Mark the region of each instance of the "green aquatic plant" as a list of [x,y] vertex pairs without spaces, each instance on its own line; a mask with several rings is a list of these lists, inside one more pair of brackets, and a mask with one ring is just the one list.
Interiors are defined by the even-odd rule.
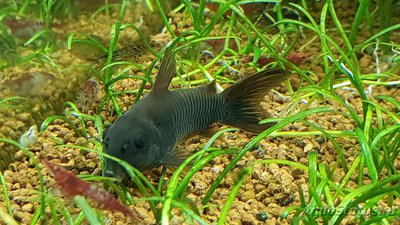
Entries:
[[[282,122],[268,129],[253,140],[243,149],[238,152],[234,150],[229,151],[224,149],[216,148],[211,148],[212,143],[221,135],[226,132],[238,130],[231,128],[222,130],[214,135],[204,147],[203,149],[193,154],[180,166],[175,170],[169,181],[165,190],[161,189],[165,180],[161,177],[157,186],[153,186],[151,182],[138,170],[122,160],[113,157],[101,152],[101,149],[95,150],[80,146],[62,145],[58,147],[77,148],[86,151],[94,151],[103,156],[114,160],[124,167],[131,180],[145,197],[142,197],[130,199],[130,196],[125,200],[132,204],[137,201],[148,201],[151,207],[155,219],[163,224],[168,224],[171,209],[177,207],[188,213],[187,215],[192,219],[202,224],[207,224],[201,217],[183,203],[188,185],[193,176],[206,165],[210,161],[219,155],[228,154],[237,154],[228,166],[212,184],[203,202],[203,207],[207,207],[209,200],[222,180],[230,171],[242,157],[245,153],[254,148],[257,143],[266,136],[277,129],[300,119],[316,113],[323,113],[331,110],[327,108],[317,108],[299,114],[289,118],[281,118]],[[223,215],[219,220],[218,224],[224,224],[226,221],[226,216],[231,206],[233,198],[235,197],[244,178],[251,170],[251,166],[238,175],[238,180],[233,190],[228,198],[223,210]],[[118,190],[122,187],[114,186],[110,183],[106,182],[118,193],[122,193],[119,196],[123,198],[129,196],[123,191]],[[184,168],[191,163],[190,171],[184,172]],[[158,209],[155,203],[162,203],[162,208]],[[103,181],[110,180],[110,178],[102,178]]]
[[17,105],[23,101],[26,101],[27,99],[23,97],[17,96],[11,96],[13,97],[1,98],[0,101],[0,109],[3,108],[21,108],[19,107],[21,106]]
[[[48,53],[52,52],[56,46],[56,40],[52,31],[53,25],[52,9],[59,4],[68,1],[56,1],[57,5],[54,1],[39,1],[41,2],[26,0],[24,1],[11,1],[4,7],[0,11],[0,64],[0,70],[12,66],[29,62],[38,63],[47,63],[54,66],[54,62],[49,58]],[[32,51],[25,51],[29,48],[34,50]],[[12,31],[10,34],[8,30]]]
[[[205,14],[210,13],[206,7],[206,1],[203,0],[197,5],[190,1],[182,1],[182,5],[176,9],[176,11],[184,9],[189,15],[193,28],[184,32],[180,33],[172,28],[165,15],[161,13],[163,22],[167,30],[171,37],[175,37],[182,42],[182,46],[178,46],[177,50],[184,48],[188,48],[185,58],[189,58],[191,62],[184,62],[193,68],[193,73],[202,72],[206,78],[205,82],[214,79],[208,75],[207,69],[221,61],[222,57],[228,53],[236,56],[255,51],[260,48],[254,44],[258,39],[264,44],[268,50],[268,55],[273,58],[277,59],[279,63],[283,57],[277,51],[273,46],[279,39],[279,35],[270,40],[265,37],[256,27],[244,13],[241,7],[251,3],[275,3],[279,5],[281,1],[240,1],[236,0],[226,1],[215,1],[209,4],[217,4],[217,9],[211,13],[215,15],[207,23]],[[199,64],[200,48],[200,44],[204,42],[222,49],[218,54],[213,56],[213,60],[204,66]],[[247,40],[244,40],[246,44],[243,48],[240,42],[240,35],[245,35]],[[156,5],[161,12],[160,2],[155,1]],[[221,35],[213,37],[211,33],[220,33]],[[216,24],[223,25],[216,30]],[[290,52],[290,48],[288,48],[284,55]],[[228,64],[223,65],[230,69]],[[224,16],[229,15],[226,20]],[[282,30],[283,34],[287,30]],[[239,49],[234,50],[235,46]],[[253,31],[255,35],[249,32]],[[189,72],[188,76],[192,75]],[[286,63],[288,61],[283,59]]]
[[[36,170],[38,174],[39,182],[39,191],[38,193],[40,205],[36,213],[38,217],[40,217],[40,221],[44,221],[46,217],[46,214],[45,209],[47,204],[46,200],[46,196],[45,189],[46,191],[45,183],[42,172],[41,171],[42,167],[39,165],[37,157],[31,152],[30,153],[29,149],[21,145],[17,142],[16,141],[5,138],[0,138],[0,142],[3,142],[15,146],[24,152],[24,154],[28,156]],[[0,179],[1,184],[3,188],[3,190],[7,204],[7,208],[11,207],[7,199],[9,199],[6,188],[4,179]]]
[[[8,190],[7,189],[5,180],[3,175],[1,171],[0,173],[0,180],[2,188],[3,195],[5,200],[8,213],[11,221],[14,219],[13,215],[13,211],[12,211],[10,199],[8,194]],[[7,217],[3,215],[0,217],[5,218]],[[15,224],[17,224],[16,221]]]
[[[84,180],[99,181],[103,181],[120,195],[119,196],[130,204],[134,204],[139,201],[146,201],[150,204],[155,220],[160,221],[165,220],[169,218],[169,213],[168,209],[175,207],[182,209],[189,217],[201,224],[208,224],[190,207],[184,203],[187,185],[194,174],[198,171],[208,162],[218,155],[230,153],[225,150],[219,149],[206,148],[196,153],[186,160],[184,164],[179,167],[173,174],[164,195],[164,190],[156,187],[163,187],[164,179],[160,179],[159,184],[155,186],[139,171],[127,163],[121,160],[105,154],[101,152],[101,148],[96,150],[81,146],[65,145],[61,145],[57,147],[77,148],[83,151],[92,151],[96,152],[104,157],[108,157],[114,159],[124,167],[132,182],[133,181],[144,197],[139,196],[134,198],[130,197],[130,195],[126,193],[126,190],[121,190],[121,186],[108,182],[113,180],[113,178],[97,177],[90,175],[84,177]],[[183,171],[186,165],[194,159],[198,160],[192,165],[192,169],[188,173],[184,174]],[[160,209],[156,206],[159,202],[167,204]],[[213,141],[224,132],[220,132],[216,137],[212,138]],[[211,145],[210,141],[207,146]]]
[[6,67],[15,65],[19,62],[21,57],[17,50],[17,46],[15,41],[11,34],[9,33],[3,24],[3,23],[0,19],[0,70],[1,70]]
[[97,38],[89,34],[76,32],[71,32],[73,33],[68,34],[67,43],[67,49],[70,50],[71,50],[73,45],[78,43],[82,43],[91,45],[96,47],[100,49],[103,53],[107,53],[108,49],[108,48],[101,43]]
[[[125,162],[102,153],[100,141],[91,139],[91,142],[96,143],[97,149],[93,150],[82,146],[58,145],[62,147],[77,148],[84,151],[93,151],[99,154],[100,158],[107,157],[119,162],[126,170],[131,180],[138,188],[144,197],[138,199],[130,197],[129,193],[119,186],[109,182],[110,178],[94,178],[89,176],[85,179],[93,179],[104,182],[115,190],[122,199],[132,204],[136,201],[148,201],[152,210],[155,219],[163,224],[168,224],[170,216],[170,209],[177,207],[184,211],[190,218],[202,224],[206,224],[206,222],[190,207],[185,202],[187,187],[192,177],[210,161],[219,155],[228,154],[234,154],[238,150],[228,150],[211,147],[212,143],[221,135],[226,132],[235,130],[233,129],[227,129],[219,132],[214,136],[210,140],[203,149],[190,156],[180,167],[175,170],[165,190],[162,188],[164,180],[162,177],[156,187],[136,169]],[[123,62],[113,62],[113,56],[115,48],[119,35],[119,31],[125,28],[134,26],[127,24],[122,24],[122,21],[127,1],[123,1],[119,11],[119,17],[113,28],[106,61],[101,73],[96,73],[104,85],[107,96],[100,105],[104,105],[108,98],[112,102],[118,115],[120,115],[119,108],[116,104],[115,98],[119,93],[112,88],[114,83],[121,79],[134,78],[143,80],[142,86],[136,94],[140,97],[146,83],[152,83],[150,76],[150,72],[158,59],[154,60],[149,69],[142,71],[146,75],[142,77],[127,75],[126,71],[130,69],[130,66],[139,66]],[[198,68],[188,74],[183,75],[189,76],[200,71],[206,75],[206,79],[199,80],[199,84],[218,77],[218,74],[209,74],[207,69],[215,64],[228,51],[234,53],[234,50],[229,50],[228,45],[231,35],[233,39],[238,38],[233,35],[235,27],[237,12],[241,10],[231,3],[241,4],[242,2],[236,1],[232,1],[228,3],[221,3],[220,11],[217,12],[218,16],[214,18],[211,24],[206,25],[205,23],[197,22],[196,29],[201,30],[202,34],[189,37],[184,35],[196,34],[196,31],[190,31],[172,40],[172,45],[183,44],[177,50],[194,45],[206,40],[213,40],[208,35],[220,20],[225,12],[235,7],[231,14],[228,36],[220,36],[225,39],[226,49],[205,66],[198,65],[191,68]],[[86,133],[85,121],[100,119],[80,112],[72,103],[68,103],[72,111],[66,111],[66,116],[52,116],[46,119],[40,128],[43,130],[52,122],[56,119],[61,119],[67,122],[69,125],[79,136]],[[245,153],[253,148],[256,143],[264,137],[278,128],[274,128],[265,133],[254,141],[243,150],[241,150],[234,160],[212,186],[203,205],[207,207],[209,198],[215,193],[215,189],[230,170],[234,167],[237,162]],[[232,201],[235,197],[244,179],[250,172],[251,168],[243,170],[238,176],[238,179],[231,193],[223,210],[223,215],[219,220],[219,224],[225,223],[227,214],[232,206]],[[251,38],[251,34],[247,32],[244,25],[241,22],[239,26],[242,32],[246,34],[249,39],[248,43],[241,52],[245,52],[253,48]],[[114,67],[119,65],[128,65],[128,68],[114,75]],[[267,43],[272,51],[277,55],[276,50],[265,37],[258,37],[263,38],[263,43]],[[307,113],[302,114],[300,117],[324,111],[324,109],[311,110]],[[80,129],[69,117],[71,115],[77,117],[80,125]],[[99,134],[103,133],[102,123],[101,122],[94,125],[98,128]],[[242,14],[239,16],[244,20],[247,25],[252,23],[250,20],[246,19],[246,15]],[[194,19],[198,17],[202,18],[202,8],[196,15],[192,15]],[[184,174],[184,168],[191,163],[191,170]],[[68,43],[72,44],[75,39],[71,34]],[[190,65],[193,60],[182,60],[184,63]],[[170,26],[164,14],[163,18],[166,26]],[[191,3],[186,1],[186,7],[192,7]],[[162,204],[161,210],[156,205],[160,203]],[[92,43],[104,49],[100,44]],[[205,1],[200,1],[204,8]],[[259,31],[254,26],[254,30]],[[260,32],[256,35],[262,35]],[[218,73],[222,73],[221,69]],[[102,106],[98,108],[102,110]],[[286,121],[294,121],[290,119]]]
[[[338,163],[346,174],[338,185],[332,182],[332,175],[339,168],[330,168],[325,164],[317,163],[316,152],[309,153],[309,167],[307,171],[309,178],[309,192],[310,196],[307,201],[304,197],[303,190],[299,191],[301,202],[301,206],[290,207],[285,211],[284,216],[294,212],[293,224],[318,224],[317,220],[322,219],[324,224],[339,224],[357,209],[355,220],[367,224],[379,221],[385,222],[395,217],[398,213],[383,213],[376,217],[366,217],[367,214],[374,215],[372,211],[379,207],[378,201],[386,199],[390,206],[391,199],[398,195],[392,191],[398,189],[397,185],[388,185],[398,179],[397,171],[394,167],[394,159],[398,154],[398,125],[398,116],[369,98],[366,93],[365,85],[373,83],[375,85],[391,85],[397,82],[382,82],[370,80],[360,72],[356,52],[372,41],[372,39],[385,34],[391,30],[398,29],[397,25],[392,26],[377,34],[357,46],[353,46],[336,15],[335,9],[332,1],[326,1],[320,15],[321,21],[319,26],[304,8],[298,5],[291,4],[305,15],[312,24],[308,24],[292,20],[284,19],[279,23],[295,23],[315,33],[321,41],[324,70],[326,75],[319,85],[310,85],[302,87],[296,92],[295,96],[309,97],[310,101],[316,101],[319,95],[333,100],[343,106],[347,111],[347,116],[355,122],[356,126],[355,130],[342,134],[349,138],[356,137],[360,146],[360,153],[354,161],[349,162],[344,158],[343,151],[328,131],[324,132],[317,125],[304,121],[312,127],[322,132],[330,140],[334,143],[338,156]],[[362,99],[362,111],[361,115],[340,96],[335,93],[335,88],[340,87],[334,77],[335,72],[340,72],[347,75],[347,80]],[[326,25],[328,14],[332,20],[344,44],[345,48],[340,47],[327,32]],[[346,188],[351,176],[357,177],[357,188],[350,189]],[[378,96],[376,99],[381,100],[385,99],[398,107],[398,103],[392,98]],[[370,179],[370,186],[364,183],[365,179]],[[366,203],[365,207],[358,208],[360,203]],[[367,178],[364,174],[364,168],[368,169]],[[372,192],[373,188],[377,188],[379,194]],[[289,162],[279,162],[283,164],[289,164]],[[390,120],[382,119],[389,116]],[[386,177],[381,175],[386,171]],[[335,53],[330,49],[335,49]]]
[[[135,184],[142,196],[132,196],[125,186],[113,179],[91,175],[80,176],[83,180],[101,182],[117,193],[120,199],[127,204],[132,205],[139,201],[148,201],[156,222],[168,225],[172,208],[178,208],[185,212],[188,221],[195,221],[201,224],[208,224],[186,200],[187,187],[194,175],[215,157],[226,154],[233,154],[233,159],[210,186],[201,204],[201,208],[208,208],[211,200],[221,182],[232,170],[243,156],[266,137],[323,136],[333,144],[339,160],[333,168],[326,164],[318,162],[318,153],[312,150],[308,154],[308,165],[286,160],[270,159],[257,161],[240,171],[219,217],[218,224],[225,224],[234,199],[243,181],[252,170],[254,165],[274,163],[300,169],[308,174],[308,199],[305,190],[299,189],[300,204],[287,207],[281,216],[286,219],[290,214],[292,224],[340,224],[346,218],[351,216],[351,209],[367,212],[377,207],[379,200],[386,199],[389,204],[398,195],[398,174],[395,164],[399,151],[399,115],[379,104],[375,100],[388,103],[398,110],[400,103],[395,98],[381,95],[372,100],[365,92],[365,85],[393,85],[397,82],[383,82],[378,80],[380,74],[373,74],[366,76],[359,71],[359,64],[356,53],[379,37],[399,28],[397,24],[380,32],[355,47],[337,17],[332,1],[327,1],[321,12],[321,23],[317,23],[306,9],[306,3],[302,0],[302,5],[290,4],[306,16],[310,23],[282,18],[278,20],[277,25],[284,25],[281,31],[286,32],[293,24],[314,33],[321,44],[321,62],[326,75],[318,84],[307,75],[315,72],[301,69],[284,57],[289,51],[278,51],[275,44],[280,37],[269,39],[242,11],[240,5],[249,1],[215,1],[219,6],[215,16],[209,24],[204,22],[205,1],[201,1],[197,8],[189,1],[182,1],[182,5],[191,19],[194,28],[184,33],[176,34],[163,11],[162,18],[178,52],[188,48],[194,54],[193,58],[185,56],[178,59],[178,63],[191,68],[190,72],[178,71],[181,76],[172,81],[177,84],[187,84],[185,79],[201,72],[205,77],[190,80],[191,84],[201,84],[215,78],[220,82],[235,82],[221,75],[229,65],[211,73],[207,70],[225,57],[225,53],[232,53],[235,57],[252,52],[257,57],[268,53],[278,60],[275,64],[288,67],[295,71],[306,84],[301,84],[298,91],[294,92],[290,85],[289,90],[293,93],[292,102],[301,110],[291,115],[265,121],[270,122],[274,120],[279,122],[254,138],[242,149],[224,149],[212,147],[216,138],[226,132],[232,132],[236,129],[226,129],[215,134],[203,148],[189,157],[184,163],[175,170],[166,184],[163,175],[155,185],[138,170],[122,160],[117,159],[102,152],[100,137],[94,138],[88,136],[86,125],[89,121],[94,123],[99,135],[102,135],[104,123],[100,115],[106,103],[111,101],[117,114],[122,114],[115,98],[124,93],[113,90],[113,86],[118,80],[134,78],[142,81],[141,89],[130,92],[136,94],[136,100],[140,99],[146,84],[152,83],[150,72],[159,59],[154,60],[148,69],[143,69],[141,65],[127,62],[113,61],[116,45],[121,30],[129,28],[138,29],[134,25],[122,23],[127,2],[123,1],[119,10],[119,18],[112,28],[112,35],[108,48],[88,37],[81,40],[87,40],[108,54],[105,65],[94,73],[104,85],[106,95],[94,116],[83,113],[71,102],[67,103],[69,109],[62,118],[57,116],[49,117],[42,125],[42,130],[56,119],[63,119],[76,132],[77,136],[84,136],[95,145],[94,149],[83,146],[59,145],[58,148],[69,148],[98,153],[101,165],[104,157],[116,160],[126,170],[130,181]],[[59,221],[59,213],[71,224],[81,224],[85,219],[94,225],[102,219],[98,212],[92,213],[94,209],[88,207],[84,199],[76,200],[82,209],[76,218],[72,218],[65,206],[49,193],[43,190],[46,199],[40,204],[50,206],[51,219],[42,208],[36,212],[33,223],[43,220]],[[345,131],[327,130],[307,120],[310,115],[336,113],[352,119],[356,125],[355,130]],[[223,39],[223,50],[204,66],[198,63],[200,42]],[[362,98],[362,112],[361,114],[334,91],[344,82],[350,85]],[[360,153],[351,163],[346,159],[344,150],[336,140],[337,137],[356,138],[360,146]],[[368,218],[362,213],[356,215],[355,220],[367,224],[377,222],[389,223],[399,212],[392,214],[383,214]],[[230,40],[240,40],[235,28],[251,39],[258,39],[260,46],[250,41],[244,46],[239,46],[236,52],[230,47]],[[321,99],[329,99],[341,105],[345,110],[340,112],[329,107],[320,107],[312,108],[312,103],[317,103]],[[311,131],[279,131],[293,122],[300,122],[310,127]],[[330,17],[344,46],[334,41],[326,26]],[[211,30],[219,23],[224,23],[228,34],[210,37]],[[127,71],[132,68],[139,68],[145,76],[136,76],[128,75]],[[338,182],[333,182],[333,176],[340,168],[346,175]],[[353,176],[357,178],[357,187],[351,189],[347,185]],[[222,17],[230,9],[230,16],[225,24]],[[127,67],[115,74],[115,68],[122,65]],[[79,40],[72,33],[69,43]],[[336,78],[337,73],[345,74],[346,78]],[[322,213],[324,209],[333,211],[335,213]],[[364,184],[365,179],[369,179],[371,184]],[[161,8],[160,3],[156,0],[156,7]],[[189,172],[183,169],[190,164]]]
[[[56,120],[62,120],[66,122],[71,128],[75,133],[78,136],[82,136],[87,138],[91,138],[88,134],[86,127],[86,122],[91,121],[94,123],[97,130],[100,134],[103,133],[104,128],[103,126],[103,122],[99,114],[94,115],[94,116],[80,112],[78,108],[74,103],[70,102],[66,102],[66,107],[67,107],[71,110],[65,110],[65,115],[55,115],[47,117],[42,123],[40,129],[41,133],[42,132],[52,123]],[[79,122],[80,127],[78,128],[73,121],[73,117],[77,118]]]
[[[97,111],[97,114],[101,112],[105,104],[111,101],[118,116],[123,115],[118,104],[117,105],[116,97],[125,93],[118,92],[114,90],[114,84],[120,80],[133,78],[142,80],[142,86],[138,91],[137,96],[140,97],[144,89],[146,83],[152,83],[149,75],[151,70],[154,67],[156,60],[148,70],[144,70],[140,64],[122,61],[115,61],[114,56],[119,37],[120,31],[132,27],[138,31],[141,36],[140,29],[136,26],[129,23],[123,23],[123,21],[128,1],[123,0],[120,5],[110,5],[106,4],[93,14],[92,17],[96,15],[102,11],[111,7],[119,6],[117,21],[112,26],[110,39],[108,47],[103,45],[100,41],[89,34],[75,32],[68,35],[67,44],[67,48],[71,49],[75,43],[83,43],[95,46],[96,47],[106,54],[105,60],[99,64],[99,67],[91,69],[91,70],[97,78],[103,85],[106,96],[102,101]],[[136,76],[130,75],[126,72],[133,68],[136,68],[143,72],[146,76]],[[124,69],[115,74],[116,68],[120,67],[124,65]],[[148,48],[150,45],[142,38]]]
[[[373,25],[372,21],[374,21],[374,15],[368,9],[376,4],[378,16],[377,14],[375,17],[379,17],[378,18],[380,29],[382,31],[388,28],[392,25],[392,13],[395,1],[391,0],[379,0],[375,2],[368,0],[361,0],[357,10],[350,34],[349,35],[349,40],[351,44],[355,44],[356,37],[358,33],[363,19],[366,19],[368,23],[369,29],[371,32]],[[385,43],[390,43],[390,32],[385,32],[381,37],[380,42]],[[388,45],[381,45],[382,48],[385,54],[389,54],[391,49]]]
[[119,10],[118,17],[117,21],[113,24],[107,57],[105,64],[107,66],[103,68],[103,77],[102,75],[103,80],[102,80],[105,87],[105,91],[108,97],[114,105],[115,111],[119,117],[122,114],[116,101],[115,96],[112,90],[112,84],[114,83],[112,80],[112,73],[113,71],[111,66],[109,66],[112,62],[114,50],[116,50],[116,46],[118,41],[120,32],[123,28],[123,21],[124,15],[126,10],[127,2],[126,0],[122,0]]

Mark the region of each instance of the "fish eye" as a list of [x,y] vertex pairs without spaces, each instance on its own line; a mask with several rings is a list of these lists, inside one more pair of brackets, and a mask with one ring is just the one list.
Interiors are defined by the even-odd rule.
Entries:
[[134,144],[137,149],[140,149],[144,147],[145,145],[145,138],[144,136],[140,136],[136,138],[135,137]]

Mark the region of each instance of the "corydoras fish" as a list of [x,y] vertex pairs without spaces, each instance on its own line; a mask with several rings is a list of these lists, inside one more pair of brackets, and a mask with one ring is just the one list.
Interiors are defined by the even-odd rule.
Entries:
[[[266,70],[255,73],[247,77],[226,89],[222,93],[217,93],[215,80],[203,87],[173,90],[168,90],[170,83],[176,72],[176,62],[172,53],[169,48],[164,56],[153,87],[150,93],[139,101],[131,108],[114,122],[104,133],[103,140],[106,153],[113,156],[126,161],[139,170],[147,170],[161,165],[168,166],[178,166],[185,158],[175,148],[176,144],[189,135],[197,133],[206,129],[212,124],[217,122],[233,126],[254,133],[259,133],[270,127],[274,123],[259,124],[260,119],[268,116],[263,113],[260,106],[260,102],[269,90],[283,81],[291,73],[280,69]],[[124,169],[115,161],[107,158],[105,167],[102,175],[120,178],[124,177]]]

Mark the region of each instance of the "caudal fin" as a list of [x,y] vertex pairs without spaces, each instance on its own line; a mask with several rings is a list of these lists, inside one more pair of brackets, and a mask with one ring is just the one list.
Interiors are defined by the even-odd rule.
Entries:
[[258,134],[274,124],[271,123],[265,124],[259,124],[261,119],[267,117],[266,112],[262,112],[260,104],[263,98],[270,90],[272,88],[280,84],[290,73],[289,71],[278,69],[271,69],[258,72],[253,74],[224,90],[221,94],[225,95],[227,99],[227,109],[228,115],[226,119],[223,123],[233,126]]

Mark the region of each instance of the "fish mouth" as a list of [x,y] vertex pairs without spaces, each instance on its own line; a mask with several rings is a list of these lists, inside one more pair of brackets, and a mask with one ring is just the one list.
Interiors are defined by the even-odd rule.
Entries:
[[113,160],[109,159],[106,159],[105,162],[105,166],[102,172],[102,175],[106,177],[113,177],[117,179],[121,180],[124,178],[125,174],[123,167]]

